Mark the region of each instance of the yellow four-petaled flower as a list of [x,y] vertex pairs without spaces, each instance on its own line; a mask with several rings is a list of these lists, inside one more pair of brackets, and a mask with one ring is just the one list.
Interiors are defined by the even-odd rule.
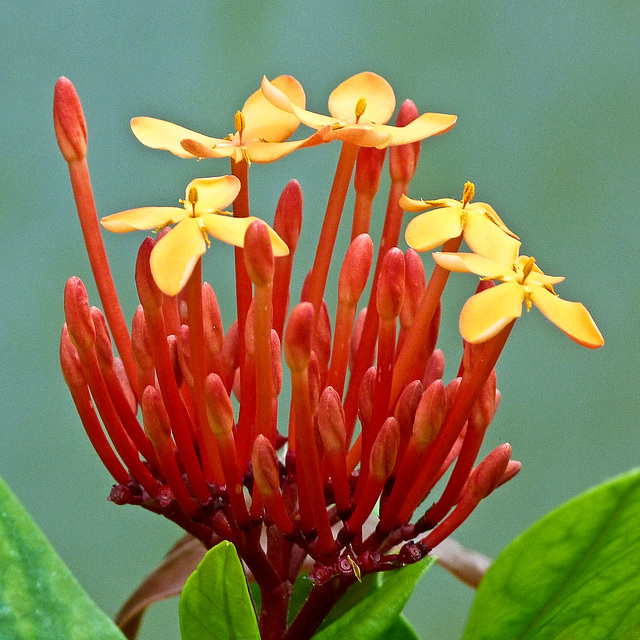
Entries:
[[441,266],[451,271],[475,273],[488,280],[498,280],[503,283],[474,295],[465,303],[460,316],[460,330],[464,338],[471,343],[482,342],[496,335],[513,320],[521,316],[523,303],[530,309],[532,302],[550,320],[575,341],[586,347],[597,348],[604,344],[603,338],[587,309],[580,303],[563,300],[553,292],[553,286],[565,278],[545,275],[537,266],[534,259],[527,256],[518,256],[514,262],[501,261],[474,254],[464,253],[433,253],[434,260]]
[[[247,99],[242,109],[235,117],[236,132],[223,138],[209,137],[170,122],[150,117],[137,117],[132,119],[131,124],[132,131],[142,143],[149,147],[167,150],[180,157],[188,158],[199,157],[229,157],[238,162],[243,161],[261,163],[273,162],[299,148],[322,143],[322,138],[316,134],[303,140],[287,141],[300,124],[298,118],[275,107],[268,102],[259,89]],[[305,95],[301,85],[292,76],[280,76],[274,80],[274,85],[296,105],[303,109],[305,105]]]
[[[167,295],[176,295],[185,285],[197,261],[210,244],[208,235],[238,247],[243,247],[246,229],[257,217],[233,218],[223,209],[234,201],[240,189],[240,182],[234,175],[195,179],[187,186],[185,199],[180,201],[184,207],[146,207],[128,210],[105,217],[100,223],[111,232],[124,233],[136,230],[160,229],[173,224],[177,225],[156,243],[150,258],[151,272],[158,287]],[[288,245],[269,227],[272,249],[275,256],[288,255]]]
[[465,184],[463,199],[459,201],[447,198],[426,201],[412,199],[403,194],[398,202],[401,208],[409,212],[419,212],[432,209],[413,218],[408,224],[405,235],[406,242],[415,250],[420,252],[432,250],[448,240],[462,235],[466,243],[475,253],[501,261],[513,262],[517,257],[520,244],[516,235],[509,230],[492,207],[484,202],[471,202],[474,192],[474,184],[469,182]]
[[385,124],[393,114],[395,107],[395,95],[389,83],[380,76],[371,72],[362,72],[344,81],[330,94],[328,105],[331,116],[314,113],[297,104],[277,86],[276,81],[271,82],[264,76],[262,83],[262,90],[267,100],[284,112],[292,115],[302,123],[319,131],[326,142],[336,139],[353,143],[359,146],[382,148],[414,142],[449,131],[456,121],[456,116],[436,113],[425,113],[404,127],[396,127]]

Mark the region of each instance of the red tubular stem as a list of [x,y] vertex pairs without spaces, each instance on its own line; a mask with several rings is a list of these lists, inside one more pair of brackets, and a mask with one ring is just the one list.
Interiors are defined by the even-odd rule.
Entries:
[[421,477],[419,483],[414,484],[401,510],[399,518],[401,522],[406,521],[417,507],[427,492],[433,487],[441,467],[455,443],[470,413],[472,408],[495,365],[514,325],[515,320],[510,323],[498,334],[484,344],[482,354],[471,375],[462,381],[446,419],[424,462],[424,467],[429,470],[425,476]]
[[199,258],[192,273],[187,282],[186,289],[188,316],[190,356],[193,384],[192,395],[195,405],[196,431],[199,435],[199,440],[202,446],[201,451],[202,463],[205,479],[210,483],[215,481],[220,484],[224,484],[225,476],[222,471],[220,456],[216,442],[209,428],[208,423],[204,385],[207,372],[203,314],[202,287],[202,262]]
[[313,304],[316,323],[319,316],[331,260],[337,234],[359,147],[351,143],[343,142],[342,147],[335,174],[319,239],[315,258],[308,286],[307,300]]
[[109,327],[135,396],[139,401],[137,371],[132,354],[131,339],[114,284],[99,225],[86,157],[78,160],[72,160],[68,163],[71,182],[84,240],[95,281]]
[[[409,380],[414,363],[422,351],[421,346],[428,331],[433,318],[438,308],[442,293],[447,282],[450,272],[436,264],[421,300],[412,325],[406,335],[400,352],[395,362],[390,400],[390,405],[393,406],[397,400],[405,385]],[[456,252],[459,248],[462,241],[462,236],[446,241],[442,248],[442,252]]]

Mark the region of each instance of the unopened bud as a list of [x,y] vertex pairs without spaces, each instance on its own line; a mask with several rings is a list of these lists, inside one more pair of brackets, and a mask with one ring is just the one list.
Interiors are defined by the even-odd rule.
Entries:
[[400,320],[402,327],[407,329],[411,326],[426,286],[426,281],[423,263],[418,253],[410,248],[405,254],[405,294],[403,303],[400,314]]
[[374,395],[377,370],[375,366],[371,366],[365,373],[363,377],[359,388],[358,403],[358,412],[361,422],[366,425],[370,423],[372,416]]
[[438,379],[431,384],[425,391],[417,408],[413,425],[413,434],[415,439],[422,447],[426,448],[436,437],[442,425],[445,414],[445,389],[442,381]]
[[478,499],[482,499],[489,495],[498,485],[505,472],[507,469],[511,454],[511,447],[507,442],[499,446],[486,456],[484,460],[474,469],[466,483],[466,490]]
[[422,381],[424,387],[427,387],[434,381],[442,378],[445,370],[445,359],[443,351],[440,349],[435,349],[431,355],[425,369]]
[[86,381],[77,351],[69,336],[66,323],[62,327],[60,343],[60,358],[62,373],[66,384],[72,389],[87,385]]
[[401,250],[395,247],[388,251],[383,260],[382,266],[378,283],[377,297],[376,297],[378,313],[381,319],[392,319],[398,316],[403,303],[405,286],[404,278],[405,274],[404,256]]
[[138,367],[143,371],[154,369],[154,362],[149,335],[144,316],[144,311],[142,305],[138,305],[133,317],[131,338],[132,340],[132,350],[134,359]]
[[65,314],[69,335],[76,348],[84,351],[91,348],[94,345],[96,337],[94,324],[91,315],[87,292],[81,280],[75,276],[70,278],[65,285],[64,298],[64,306]]
[[346,448],[346,431],[344,411],[342,405],[339,394],[333,387],[329,386],[324,389],[319,400],[316,414],[318,428],[324,447],[325,451],[329,453],[334,452],[343,453]]
[[175,342],[177,349],[177,354],[179,366],[181,374],[189,388],[193,388],[194,382],[192,372],[191,347],[189,333],[189,327],[184,323],[180,328],[179,334],[175,338]]
[[414,380],[405,387],[398,400],[395,408],[394,415],[399,427],[401,435],[408,437],[411,433],[416,411],[423,393],[423,386],[419,380]]
[[286,186],[282,192],[276,210],[273,227],[275,231],[286,244],[289,248],[290,252],[294,253],[297,247],[302,224],[303,210],[303,195],[300,185],[297,180],[291,180]]
[[141,402],[144,427],[145,432],[155,448],[158,447],[163,448],[170,438],[171,430],[171,424],[164,403],[160,394],[155,387],[149,385],[144,390]]
[[445,390],[445,415],[449,412],[454,401],[462,380],[460,376],[451,381],[446,385]]
[[370,473],[372,477],[382,480],[386,480],[394,469],[399,443],[399,429],[395,418],[389,417],[384,422],[372,446],[370,458]]
[[363,233],[356,237],[351,243],[347,251],[340,273],[338,287],[338,300],[342,303],[351,306],[356,305],[366,285],[370,270],[373,254],[373,244],[369,234]]
[[293,308],[288,321],[285,334],[284,343],[285,360],[292,371],[301,371],[308,365],[311,354],[311,349],[314,319],[314,312],[313,305],[308,302],[302,302]]
[[84,159],[87,152],[87,127],[80,101],[73,85],[66,77],[60,77],[56,84],[54,94],[53,118],[55,132],[58,144],[63,156],[67,162]]
[[210,427],[216,436],[223,436],[232,432],[234,423],[233,406],[222,381],[218,375],[213,373],[208,375],[205,381],[205,393],[207,408],[207,413]]
[[98,359],[101,367],[112,367],[114,360],[112,345],[106,320],[101,310],[95,306],[90,309],[96,335],[96,339],[95,343]]
[[142,243],[138,252],[135,270],[135,279],[137,288],[138,296],[142,305],[146,311],[153,311],[161,308],[163,300],[163,294],[156,284],[151,272],[150,263],[150,256],[154,246],[154,242],[151,237],[147,237]]
[[276,453],[270,441],[263,435],[259,433],[254,442],[252,456],[252,465],[255,482],[261,494],[265,497],[269,497],[280,491],[279,472],[279,466]]
[[202,288],[203,309],[205,340],[206,346],[208,350],[217,354],[222,348],[224,333],[220,309],[217,300],[214,290],[208,282],[204,282]]
[[266,224],[260,220],[255,220],[248,227],[245,233],[243,254],[247,271],[254,285],[267,285],[273,281],[274,265],[274,258],[268,229]]

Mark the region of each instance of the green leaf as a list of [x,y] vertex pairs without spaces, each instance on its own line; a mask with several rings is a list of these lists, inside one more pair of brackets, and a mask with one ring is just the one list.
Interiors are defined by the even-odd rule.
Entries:
[[314,636],[314,640],[353,640],[386,638],[386,632],[397,625],[397,619],[421,576],[434,564],[435,560],[429,557],[417,563],[392,572],[388,576],[379,586],[334,622]]
[[495,639],[546,640],[628,640],[640,637],[640,470],[634,470],[597,487],[574,499],[549,514],[514,541],[496,560],[480,584],[464,637],[465,640]]
[[401,613],[392,623],[392,624],[381,636],[377,636],[379,640],[419,640],[418,636],[402,613]]
[[225,541],[210,549],[195,571],[188,579],[183,590],[179,605],[181,635],[183,640],[261,640],[243,569],[234,546],[230,543]]
[[0,640],[125,640],[123,636],[114,624],[91,600],[85,593],[14,495],[0,479]]

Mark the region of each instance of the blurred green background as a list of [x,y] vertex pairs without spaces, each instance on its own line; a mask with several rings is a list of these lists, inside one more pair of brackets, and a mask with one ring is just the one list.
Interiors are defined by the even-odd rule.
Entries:
[[[86,438],[57,368],[64,282],[71,274],[92,280],[73,205],[66,167],[54,142],[51,113],[53,86],[60,74],[72,78],[83,102],[89,128],[89,160],[100,214],[148,204],[175,204],[192,177],[227,173],[227,162],[190,162],[141,147],[127,125],[133,115],[155,115],[216,136],[232,130],[233,114],[265,75],[292,74],[305,86],[309,108],[324,112],[329,92],[342,80],[363,69],[378,72],[390,81],[399,101],[412,97],[420,110],[458,114],[458,124],[449,134],[425,143],[412,197],[459,197],[465,180],[476,182],[476,199],[490,202],[524,241],[523,252],[535,256],[545,272],[568,277],[557,289],[564,298],[583,301],[601,327],[607,344],[596,353],[578,347],[534,310],[518,323],[497,370],[503,401],[487,439],[487,449],[507,440],[524,467],[520,477],[486,501],[455,537],[491,556],[550,509],[588,487],[638,464],[640,449],[637,430],[639,370],[638,287],[640,100],[640,4],[634,0],[605,3],[592,0],[470,3],[436,0],[343,3],[278,0],[271,2],[44,2],[2,0],[0,139],[3,151],[0,184],[2,290],[0,471],[91,596],[111,615],[180,534],[172,525],[141,510],[106,502],[111,482]],[[308,268],[339,147],[328,146],[250,170],[253,212],[270,219],[280,190],[290,178],[298,178],[305,192],[306,220],[297,281]],[[437,567],[428,574],[406,609],[424,639],[459,639],[473,593]],[[136,251],[143,235],[105,238],[127,318],[136,305],[132,274]],[[469,275],[447,299],[442,343],[454,369],[461,352],[456,328],[458,308],[476,284]],[[142,639],[174,640],[179,637],[176,600],[152,609],[143,627]],[[206,260],[207,275],[224,302],[229,325],[231,292],[219,274],[228,272],[227,251],[218,247]]]

